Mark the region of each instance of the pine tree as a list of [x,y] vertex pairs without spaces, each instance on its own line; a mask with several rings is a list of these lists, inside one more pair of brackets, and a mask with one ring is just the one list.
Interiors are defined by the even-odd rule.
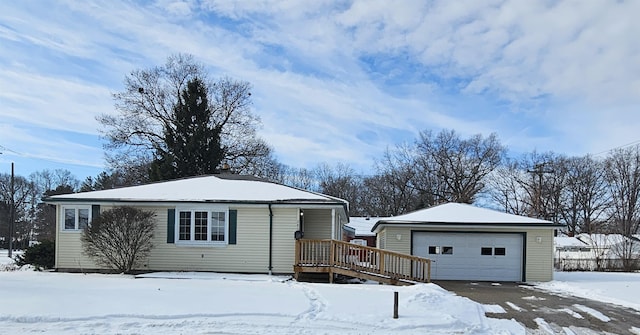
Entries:
[[156,156],[151,166],[151,179],[156,180],[165,180],[198,175],[210,174],[215,172],[222,159],[223,155],[220,140],[221,129],[213,125],[212,118],[212,111],[209,104],[207,88],[204,82],[198,78],[189,81],[173,111],[175,119],[174,123],[165,127],[165,142],[166,148],[156,149]]

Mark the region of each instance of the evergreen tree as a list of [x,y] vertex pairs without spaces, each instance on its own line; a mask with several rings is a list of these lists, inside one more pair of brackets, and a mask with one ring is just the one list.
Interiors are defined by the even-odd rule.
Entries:
[[180,98],[174,108],[174,123],[165,126],[165,148],[156,148],[156,156],[151,165],[151,180],[165,180],[207,174],[215,172],[223,157],[220,140],[221,128],[213,125],[212,119],[213,113],[210,107],[207,88],[206,84],[198,78],[194,78],[187,83],[187,87],[183,90]]

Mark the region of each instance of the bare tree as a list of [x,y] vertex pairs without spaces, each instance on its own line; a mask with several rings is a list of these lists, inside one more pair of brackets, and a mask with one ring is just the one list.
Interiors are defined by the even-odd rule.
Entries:
[[518,162],[508,160],[505,164],[495,169],[490,175],[488,179],[488,193],[491,200],[507,213],[518,215],[527,215],[530,211],[530,202],[525,199],[528,199],[528,194],[521,181],[527,179],[527,173],[520,168]]
[[128,273],[138,268],[146,258],[153,247],[152,238],[155,225],[155,213],[151,211],[146,211],[132,207],[121,206],[101,212],[99,216],[93,219],[89,226],[84,231],[82,237],[83,250],[88,256],[94,259],[96,263],[121,272]]
[[[605,161],[606,178],[611,195],[610,212],[611,219],[610,223],[617,233],[621,234],[628,239],[633,239],[633,235],[638,233],[640,226],[640,144],[629,148],[615,150]],[[625,269],[631,268],[635,264],[634,243],[629,243],[619,251]]]
[[596,160],[589,156],[571,158],[566,161],[567,167],[567,171],[562,199],[561,217],[566,224],[570,235],[574,235],[580,233],[592,234],[601,231],[600,227],[606,220],[606,211],[609,201],[604,165],[601,161]]
[[251,112],[251,87],[249,83],[225,78],[214,81],[210,80],[204,65],[195,61],[192,55],[178,54],[169,57],[165,65],[141,70],[135,70],[125,77],[125,90],[114,95],[117,114],[103,114],[97,118],[103,127],[103,136],[107,139],[108,161],[115,169],[125,166],[146,165],[153,161],[155,152],[166,150],[165,129],[175,129],[176,117],[174,110],[187,83],[197,77],[205,82],[212,116],[209,122],[212,128],[221,129],[220,138],[224,161],[237,171],[251,169],[256,159],[269,155],[272,149],[255,134],[260,122],[259,118]]
[[380,160],[375,162],[376,175],[364,178],[363,182],[362,203],[363,212],[367,215],[378,216],[389,216],[398,215],[421,208],[425,206],[415,185],[417,171],[415,167],[415,151],[413,147],[405,144],[397,145],[394,150],[387,149]]
[[[14,248],[21,249],[27,247],[33,231],[33,224],[34,210],[32,207],[39,197],[32,182],[21,176],[15,176],[14,183],[13,193],[11,192],[10,183],[11,176],[8,174],[0,174],[0,202],[3,208],[6,212],[1,216],[5,217],[4,222],[0,222],[0,236],[5,237],[4,242],[8,243],[9,239],[12,239]],[[11,199],[13,199],[14,209],[14,227],[13,234],[11,237],[9,232],[11,203]]]
[[486,138],[476,135],[468,139],[462,139],[452,130],[442,131],[436,135],[429,131],[425,131],[420,134],[420,138],[416,143],[419,157],[417,163],[421,170],[419,174],[432,177],[433,181],[421,190],[424,193],[433,193],[437,201],[445,201],[469,203],[473,203],[478,193],[484,190],[487,176],[500,165],[506,153],[506,148],[501,145],[496,135],[492,134]]
[[361,181],[359,177],[351,167],[347,165],[339,163],[334,167],[329,166],[329,165],[325,163],[319,165],[315,170],[315,175],[318,181],[319,188],[319,192],[349,201],[350,206],[350,211],[351,215],[361,215],[358,204],[361,187]]

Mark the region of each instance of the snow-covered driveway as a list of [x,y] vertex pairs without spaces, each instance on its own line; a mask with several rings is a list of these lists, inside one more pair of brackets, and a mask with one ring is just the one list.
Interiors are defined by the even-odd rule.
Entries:
[[593,334],[640,334],[640,312],[631,308],[608,303],[569,295],[564,292],[549,293],[534,286],[512,283],[460,282],[438,281],[438,285],[459,295],[464,296],[483,304],[488,316],[499,318],[514,319],[523,324],[527,327],[527,334],[564,334],[568,335]]

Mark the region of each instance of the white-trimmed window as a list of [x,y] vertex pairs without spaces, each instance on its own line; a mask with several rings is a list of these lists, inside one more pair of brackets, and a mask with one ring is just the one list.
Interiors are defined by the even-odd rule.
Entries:
[[91,206],[62,206],[61,229],[67,231],[75,231],[80,230],[86,228],[91,220]]
[[177,218],[176,233],[178,238],[176,242],[186,244],[224,244],[228,243],[228,208],[217,207],[210,209],[197,209],[177,208],[176,213]]

